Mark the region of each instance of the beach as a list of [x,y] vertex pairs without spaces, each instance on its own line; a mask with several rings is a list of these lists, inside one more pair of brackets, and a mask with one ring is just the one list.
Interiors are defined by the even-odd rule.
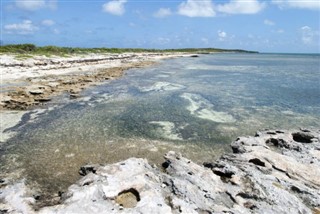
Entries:
[[190,54],[178,53],[127,53],[123,54],[93,54],[79,55],[68,57],[63,57],[53,56],[49,57],[43,56],[35,56],[31,58],[21,59],[14,55],[0,55],[1,82],[0,109],[24,110],[37,105],[41,105],[51,100],[53,96],[61,95],[63,93],[68,93],[71,98],[77,98],[82,90],[90,86],[97,85],[109,80],[115,79],[123,75],[126,70],[133,68],[139,68],[151,65],[162,59],[177,57],[190,56]]

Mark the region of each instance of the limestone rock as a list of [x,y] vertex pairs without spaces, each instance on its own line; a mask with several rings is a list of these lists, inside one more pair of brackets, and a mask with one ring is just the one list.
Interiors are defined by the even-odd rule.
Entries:
[[[293,213],[317,213],[320,209],[320,130],[304,130],[291,132],[287,131],[267,131],[259,132],[253,137],[241,137],[232,143],[234,153],[224,155],[217,161],[199,165],[175,152],[169,152],[164,156],[165,160],[161,167],[152,166],[144,159],[132,158],[118,163],[106,165],[89,165],[81,167],[79,173],[84,177],[75,184],[69,187],[68,191],[61,196],[61,204],[40,209],[38,213],[160,213]],[[307,144],[304,139],[308,139]]]

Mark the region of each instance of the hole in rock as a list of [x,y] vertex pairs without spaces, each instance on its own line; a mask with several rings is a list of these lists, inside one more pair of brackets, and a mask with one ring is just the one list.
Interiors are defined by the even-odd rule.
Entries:
[[166,162],[162,163],[162,167],[165,169],[167,169],[171,163],[170,161],[164,161]]
[[133,188],[129,188],[131,189],[125,190],[119,193],[115,200],[115,202],[122,206],[122,207],[127,208],[131,208],[135,207],[140,200],[140,196],[138,191]]

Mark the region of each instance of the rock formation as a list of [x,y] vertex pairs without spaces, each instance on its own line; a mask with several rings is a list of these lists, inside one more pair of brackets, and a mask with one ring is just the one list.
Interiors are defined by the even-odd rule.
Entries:
[[207,162],[199,165],[174,152],[168,152],[164,157],[165,161],[161,167],[152,166],[144,159],[131,158],[125,161],[104,166],[98,165],[89,165],[81,167],[80,172],[84,177],[75,184],[69,187],[68,191],[61,196],[61,204],[55,206],[42,208],[39,213],[155,213],[303,213],[320,213],[320,130],[301,130],[292,132],[286,131],[265,131],[259,132],[253,137],[241,137],[231,144],[234,153],[224,155],[218,160],[211,163]]
[[240,137],[232,144],[233,154],[223,156],[216,163],[204,163],[204,166],[200,166],[174,152],[170,152],[165,155],[165,161],[162,165],[163,169],[159,169],[151,166],[143,159],[132,158],[120,163],[104,166],[85,166],[81,168],[81,173],[86,176],[76,184],[70,187],[68,192],[64,195],[66,199],[64,204],[48,208],[44,208],[41,212],[84,212],[115,213],[119,212],[130,213],[208,213],[215,212],[244,213],[311,213],[320,208],[320,153],[319,132],[313,132],[306,130],[296,132],[270,131],[257,133],[255,137]]

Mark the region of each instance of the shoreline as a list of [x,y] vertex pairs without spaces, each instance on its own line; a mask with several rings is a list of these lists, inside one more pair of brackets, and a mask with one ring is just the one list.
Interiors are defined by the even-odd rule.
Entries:
[[26,110],[36,106],[44,104],[51,101],[52,97],[68,93],[71,100],[80,97],[80,92],[88,87],[100,84],[123,76],[125,71],[134,68],[141,68],[153,65],[161,60],[170,58],[195,56],[194,54],[186,53],[127,53],[125,54],[97,54],[77,55],[70,57],[55,57],[35,56],[32,58],[20,60],[16,59],[14,55],[0,55],[0,69],[2,70],[1,79],[0,110]]

